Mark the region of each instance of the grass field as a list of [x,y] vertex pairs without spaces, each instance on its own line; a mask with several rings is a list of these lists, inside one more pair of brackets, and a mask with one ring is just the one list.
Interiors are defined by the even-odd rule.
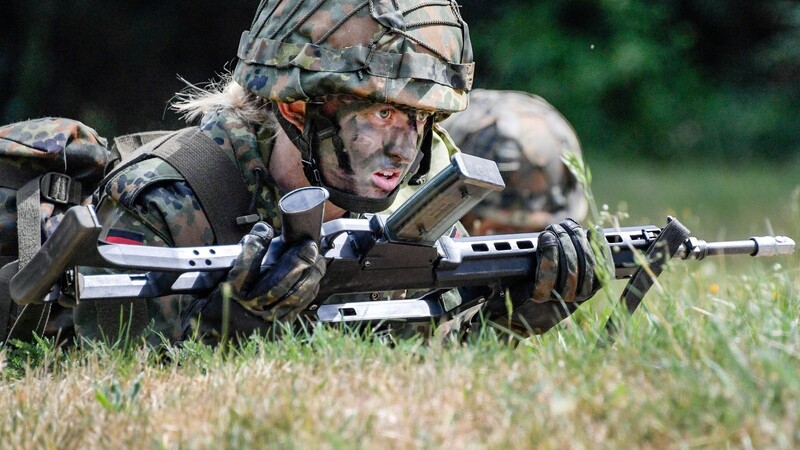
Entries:
[[756,164],[745,167],[722,167],[708,163],[668,166],[639,163],[614,163],[601,160],[595,161],[589,160],[593,175],[592,186],[598,206],[607,204],[612,213],[622,209],[630,216],[621,225],[653,224],[663,227],[667,215],[675,216],[695,233],[708,240],[739,239],[754,235],[783,234],[800,237],[800,218],[798,196],[800,192],[800,164]]
[[[539,337],[521,340],[487,330],[467,345],[409,340],[390,347],[334,328],[275,342],[254,339],[242,348],[225,352],[194,345],[160,354],[131,344],[59,353],[42,344],[7,351],[0,393],[0,441],[4,448],[337,448],[800,448],[800,308],[798,256],[786,256],[758,261],[744,257],[693,262],[678,261],[671,265],[631,320],[621,316],[615,298],[625,282],[617,282],[594,298],[565,325]],[[774,232],[800,238],[794,172],[788,167],[739,170],[710,168],[659,168],[615,165],[599,162],[593,165],[595,198],[615,212],[624,200],[629,217],[622,225],[663,224],[665,214],[674,214],[702,239],[737,239]],[[608,314],[614,314],[622,328],[613,346],[596,346]]]

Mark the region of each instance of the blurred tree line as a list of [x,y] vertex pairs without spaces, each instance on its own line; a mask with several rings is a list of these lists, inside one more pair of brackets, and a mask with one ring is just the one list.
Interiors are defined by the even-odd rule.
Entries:
[[[563,112],[575,126],[588,153],[666,161],[713,161],[796,160],[800,154],[800,2],[784,0],[557,0],[541,1],[495,0],[462,0],[462,14],[470,25],[477,66],[476,87],[523,90],[543,96]],[[180,127],[180,120],[166,108],[171,97],[185,85],[177,76],[199,84],[234,66],[239,35],[249,26],[258,1],[224,3],[205,0],[160,2],[140,0],[121,2],[86,0],[70,2],[9,0],[4,5],[4,27],[0,28],[0,119],[4,123],[51,114],[81,119],[109,137],[134,131]]]

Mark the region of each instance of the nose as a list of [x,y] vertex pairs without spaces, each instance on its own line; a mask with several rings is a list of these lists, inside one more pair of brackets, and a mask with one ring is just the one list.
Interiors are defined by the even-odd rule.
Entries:
[[415,159],[419,150],[417,142],[416,136],[410,136],[410,133],[402,138],[396,139],[386,147],[386,153],[392,160],[396,164],[411,164]]
[[418,150],[415,146],[401,145],[392,145],[387,153],[387,155],[391,158],[393,163],[398,164],[409,164],[415,160]]

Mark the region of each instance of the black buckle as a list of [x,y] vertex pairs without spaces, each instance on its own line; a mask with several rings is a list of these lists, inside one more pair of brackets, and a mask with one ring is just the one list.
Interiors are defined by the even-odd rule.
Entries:
[[73,180],[70,176],[60,173],[50,172],[42,176],[40,183],[40,194],[42,198],[55,203],[67,205],[68,204],[81,204],[81,183]]
[[240,216],[236,218],[236,223],[240,226],[251,225],[261,220],[260,214],[250,214],[248,215]]

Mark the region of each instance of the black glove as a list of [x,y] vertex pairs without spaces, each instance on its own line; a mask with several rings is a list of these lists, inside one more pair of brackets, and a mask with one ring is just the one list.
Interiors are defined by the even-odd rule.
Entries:
[[325,273],[326,268],[325,261],[316,244],[310,240],[304,241],[290,247],[265,273],[261,273],[261,264],[266,254],[273,235],[272,227],[263,222],[258,222],[242,240],[242,250],[222,287],[223,292],[228,291],[233,299],[237,300],[241,305],[268,321],[291,321],[313,301],[319,290],[319,283]]
[[[526,330],[540,333],[545,331],[574,312],[579,304],[591,298],[602,286],[596,271],[598,264],[598,259],[591,247],[587,234],[578,223],[571,219],[567,219],[558,224],[548,226],[539,236],[536,254],[536,267],[534,279],[528,282],[522,282],[508,287],[513,309],[510,313],[504,308],[501,312],[498,303],[488,309],[493,320],[499,321],[518,331]],[[610,249],[604,239],[600,239],[604,254],[602,261],[608,264],[612,263]],[[503,323],[502,318],[509,319]]]
[[[325,258],[320,254],[316,243],[310,240],[303,241],[288,248],[267,271],[262,273],[261,265],[274,234],[272,228],[264,222],[258,222],[242,240],[242,249],[225,281],[216,288],[209,297],[196,300],[190,307],[184,320],[184,333],[190,333],[197,329],[202,335],[221,334],[223,318],[227,316],[230,334],[246,336],[255,331],[260,332],[268,330],[274,321],[291,322],[314,300],[319,290],[319,283],[326,271]],[[227,312],[222,309],[224,297],[233,299]],[[200,315],[200,322],[195,322]]]

